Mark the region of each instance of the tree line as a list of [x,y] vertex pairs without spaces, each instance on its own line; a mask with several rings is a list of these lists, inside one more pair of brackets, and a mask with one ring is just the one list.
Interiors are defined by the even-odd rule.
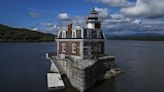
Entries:
[[110,37],[107,39],[112,40],[135,40],[148,41],[164,41],[164,36],[145,36],[139,37],[141,36],[136,37],[130,36],[118,36],[116,37]]
[[9,27],[5,25],[0,24],[0,42],[16,42],[14,41],[18,42],[16,41],[20,42],[18,41],[23,42],[43,42],[54,41],[54,40],[56,36],[52,34],[39,32],[37,31],[33,31],[28,29],[20,28],[15,28]]

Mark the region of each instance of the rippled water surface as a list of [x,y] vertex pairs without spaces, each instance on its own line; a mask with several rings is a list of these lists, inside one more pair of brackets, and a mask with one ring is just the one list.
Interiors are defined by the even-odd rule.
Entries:
[[[88,91],[91,92],[164,92],[164,42],[146,41],[118,41],[112,40],[114,41],[106,41],[106,46],[105,44],[106,52],[107,53],[113,55],[116,57],[116,63],[121,69],[125,73],[120,74],[117,78],[105,81],[99,84],[95,87]],[[56,47],[56,44],[52,42],[48,43],[0,43],[0,92],[47,92],[47,86],[46,73],[48,72],[50,64],[46,59],[45,57],[45,53],[55,51]],[[61,90],[56,90],[52,92],[78,92],[77,90],[68,85],[67,89]],[[65,81],[67,83],[68,83],[66,79]]]

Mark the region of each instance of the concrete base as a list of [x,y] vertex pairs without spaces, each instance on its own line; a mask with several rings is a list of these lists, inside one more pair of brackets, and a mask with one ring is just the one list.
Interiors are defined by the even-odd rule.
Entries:
[[96,83],[106,79],[109,79],[110,76],[113,76],[111,72],[109,73],[107,72],[114,68],[114,59],[116,59],[112,56],[106,56],[100,57],[96,59],[85,60],[85,59],[78,60],[71,57],[63,58],[65,59],[60,59],[60,58],[56,56],[53,56],[49,59],[51,60],[56,64],[58,69],[61,70],[62,73],[66,75],[70,82],[72,86],[79,90],[79,91],[83,92],[89,89],[95,85],[96,85]]
[[51,89],[61,89],[65,88],[64,82],[63,81],[59,73],[48,73],[47,76],[48,83],[48,87],[49,91]]

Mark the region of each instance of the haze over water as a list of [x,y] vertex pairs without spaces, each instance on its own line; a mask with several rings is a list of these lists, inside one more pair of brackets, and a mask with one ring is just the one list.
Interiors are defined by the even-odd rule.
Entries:
[[[121,74],[117,77],[113,79],[105,81],[99,84],[95,87],[88,91],[91,92],[146,92],[164,92],[164,87],[163,89],[164,83],[164,66],[163,68],[164,62],[164,42],[156,41],[117,41],[115,40],[111,41],[107,40],[105,48],[106,48],[106,53],[113,55],[116,57],[115,63],[119,66],[124,73]],[[55,43],[51,42],[49,43],[0,43],[0,63],[1,71],[0,69],[1,74],[0,79],[0,92],[47,92],[47,82],[46,73],[48,72],[49,68],[50,65],[49,60],[46,60],[45,55],[46,52],[50,52],[55,51],[56,47]],[[70,86],[63,90],[53,91],[56,92],[77,92],[75,89]]]

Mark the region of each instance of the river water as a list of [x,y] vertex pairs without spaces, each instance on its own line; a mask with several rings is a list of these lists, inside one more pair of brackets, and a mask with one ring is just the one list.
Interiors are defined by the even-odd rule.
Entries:
[[[121,69],[121,70],[125,72],[121,74],[117,77],[110,80],[105,81],[97,85],[88,92],[164,92],[164,42],[156,41],[123,41],[113,40],[111,41],[107,41],[105,46],[107,54],[114,55],[116,58],[115,62]],[[56,50],[56,44],[52,42],[47,43],[0,43],[0,92],[47,92],[47,80],[46,73],[49,71],[50,63],[45,57],[46,52],[51,52]],[[51,92],[79,92],[70,86],[69,85],[66,89],[62,90],[55,90]],[[68,83],[67,81],[64,82]]]

